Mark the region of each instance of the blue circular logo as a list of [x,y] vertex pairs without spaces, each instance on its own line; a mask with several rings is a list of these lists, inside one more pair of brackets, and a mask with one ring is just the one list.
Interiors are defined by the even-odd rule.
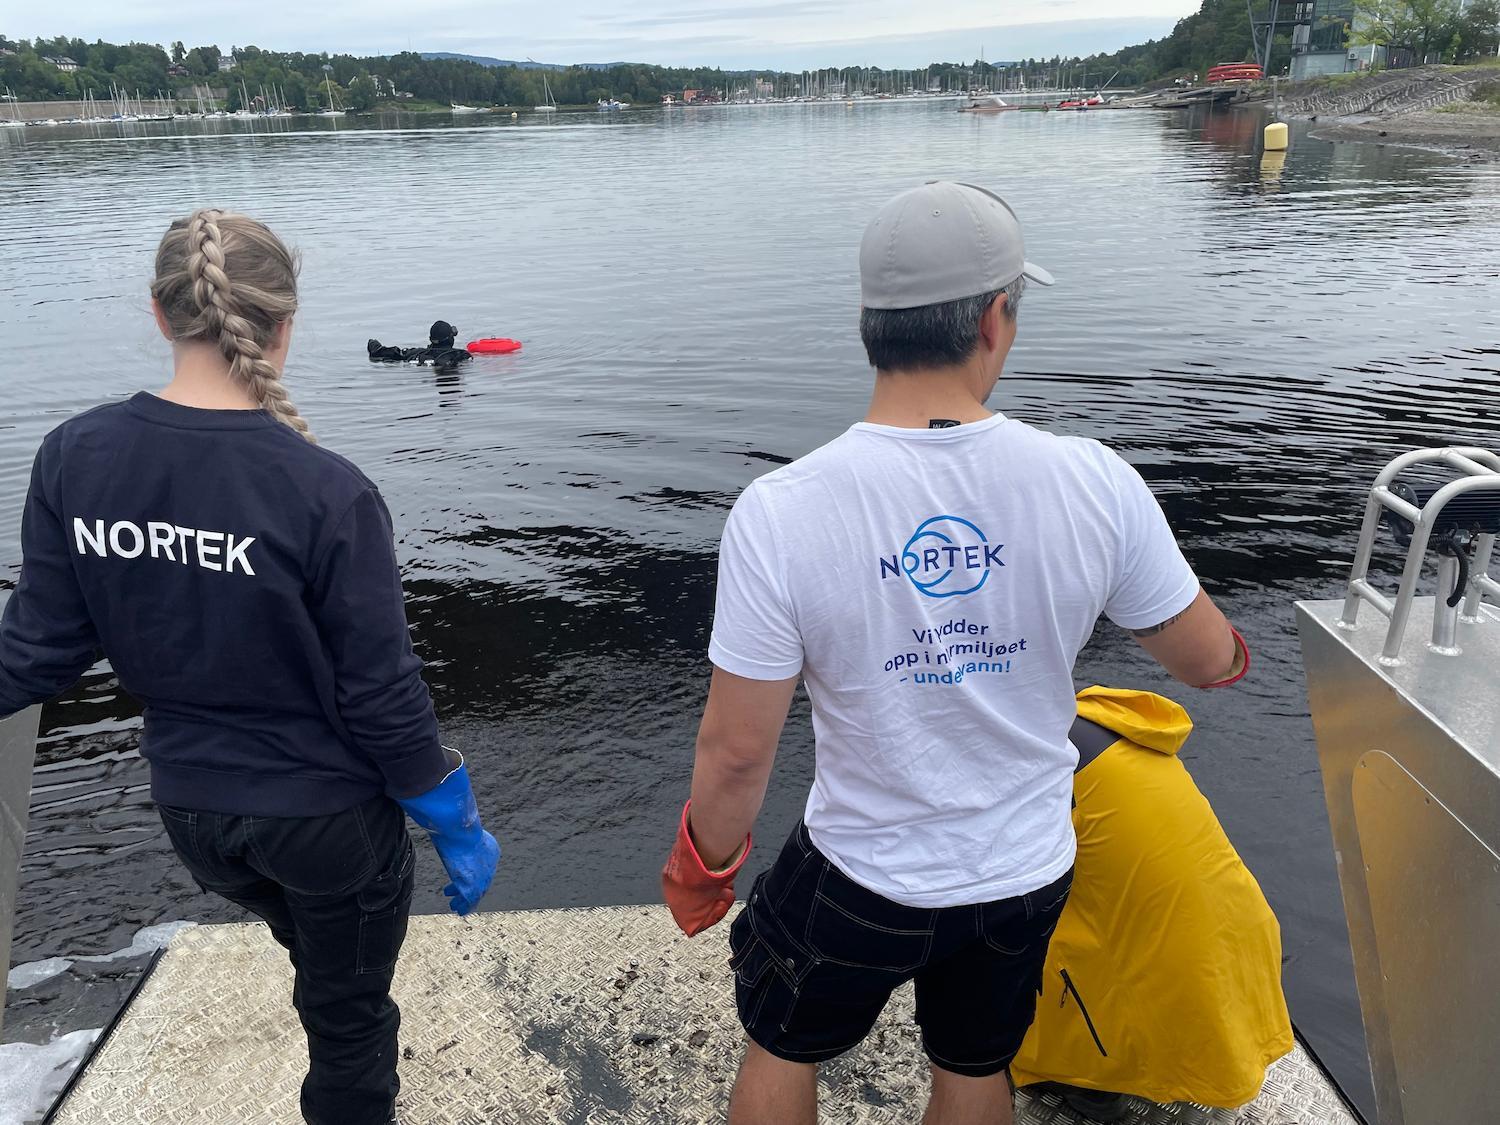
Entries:
[[931,518],[920,525],[902,550],[901,567],[918,592],[933,598],[947,598],[975,593],[983,587],[989,578],[991,565],[1004,565],[998,558],[999,547],[991,548],[987,536],[973,523],[960,517],[944,515]]

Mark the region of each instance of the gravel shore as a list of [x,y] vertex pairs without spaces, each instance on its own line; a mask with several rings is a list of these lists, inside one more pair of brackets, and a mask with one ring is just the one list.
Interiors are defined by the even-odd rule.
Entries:
[[1315,139],[1335,141],[1356,141],[1426,148],[1474,160],[1500,160],[1500,111],[1475,110],[1460,112],[1421,111],[1364,119],[1336,119],[1325,125],[1319,120],[1311,134]]
[[1317,81],[1290,92],[1281,104],[1284,117],[1312,121],[1314,139],[1367,142],[1428,148],[1475,160],[1500,158],[1500,110],[1470,99],[1481,96],[1500,79],[1500,66],[1451,67],[1427,66],[1407,70],[1385,71],[1345,81]]

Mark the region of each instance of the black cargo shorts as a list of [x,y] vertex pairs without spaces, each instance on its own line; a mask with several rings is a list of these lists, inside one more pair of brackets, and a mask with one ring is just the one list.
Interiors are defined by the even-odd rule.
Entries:
[[1049,942],[1065,904],[1072,881],[1071,871],[1047,887],[1013,899],[960,907],[921,909],[897,904],[851,881],[815,848],[805,825],[797,826],[773,867],[757,879],[730,934],[739,1018],[752,1040],[771,1054],[793,1062],[819,1063],[849,1051],[869,1033],[895,988],[914,980],[917,1017],[927,1055],[936,1066],[957,1074],[984,1078],[1005,1070],[1018,1052],[1034,1017]]

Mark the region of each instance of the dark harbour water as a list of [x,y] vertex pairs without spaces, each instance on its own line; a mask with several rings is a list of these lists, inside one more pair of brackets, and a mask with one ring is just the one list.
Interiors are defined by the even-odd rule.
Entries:
[[[448,739],[470,753],[484,813],[506,850],[491,909],[651,901],[685,787],[703,691],[717,536],[731,501],[751,478],[832,438],[862,411],[870,380],[857,339],[856,244],[865,221],[893,191],[938,174],[998,185],[1024,217],[1033,258],[1058,274],[1059,287],[1027,294],[1018,348],[995,404],[1024,420],[1111,443],[1152,481],[1195,567],[1256,648],[1257,671],[1240,690],[1185,698],[1200,726],[1186,756],[1241,852],[1261,879],[1284,925],[1288,986],[1297,1023],[1347,1084],[1364,1091],[1362,1042],[1290,602],[1338,593],[1353,546],[1361,490],[1392,453],[1421,443],[1495,444],[1500,353],[1500,171],[1431,154],[1297,139],[1280,176],[1261,172],[1257,116],[1124,113],[973,118],[931,105],[830,106],[574,115],[553,123],[353,126],[345,122],[0,131],[0,582],[13,583],[28,463],[45,431],[82,407],[164,382],[168,359],[145,310],[151,249],[168,219],[208,201],[256,213],[302,249],[304,294],[288,382],[319,435],[381,483],[397,522],[413,623]],[[173,863],[149,802],[135,708],[102,664],[45,713],[13,960],[116,950],[147,923],[231,918]],[[517,335],[526,350],[451,374],[367,364],[365,339],[415,344],[439,316],[471,335]],[[812,768],[810,725],[802,700],[788,729],[760,831],[763,863],[798,816]],[[1124,636],[1104,624],[1080,662],[1077,680],[1172,690]],[[418,908],[439,909],[437,860],[422,848]]]

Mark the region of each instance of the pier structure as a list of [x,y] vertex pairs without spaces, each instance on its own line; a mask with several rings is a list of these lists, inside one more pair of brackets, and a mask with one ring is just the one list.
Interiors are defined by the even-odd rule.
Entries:
[[[597,908],[414,918],[394,986],[402,1008],[401,1113],[415,1125],[696,1125],[723,1120],[742,1049],[724,928],[692,940],[681,937],[664,906]],[[55,1125],[177,1125],[232,1121],[239,1125],[282,1125],[297,1120],[297,1091],[306,1066],[306,1045],[290,1002],[291,975],[285,954],[261,924],[194,927],[178,934],[51,1119]],[[861,1048],[822,1068],[824,1122],[905,1125],[920,1119],[929,1083],[907,988],[901,991]],[[1329,1081],[1300,1048],[1273,1067],[1258,1102],[1240,1111],[1136,1103],[1128,1125],[1358,1125]],[[1080,1120],[1056,1096],[1021,1093],[1018,1104],[1019,1125],[1076,1125]]]

